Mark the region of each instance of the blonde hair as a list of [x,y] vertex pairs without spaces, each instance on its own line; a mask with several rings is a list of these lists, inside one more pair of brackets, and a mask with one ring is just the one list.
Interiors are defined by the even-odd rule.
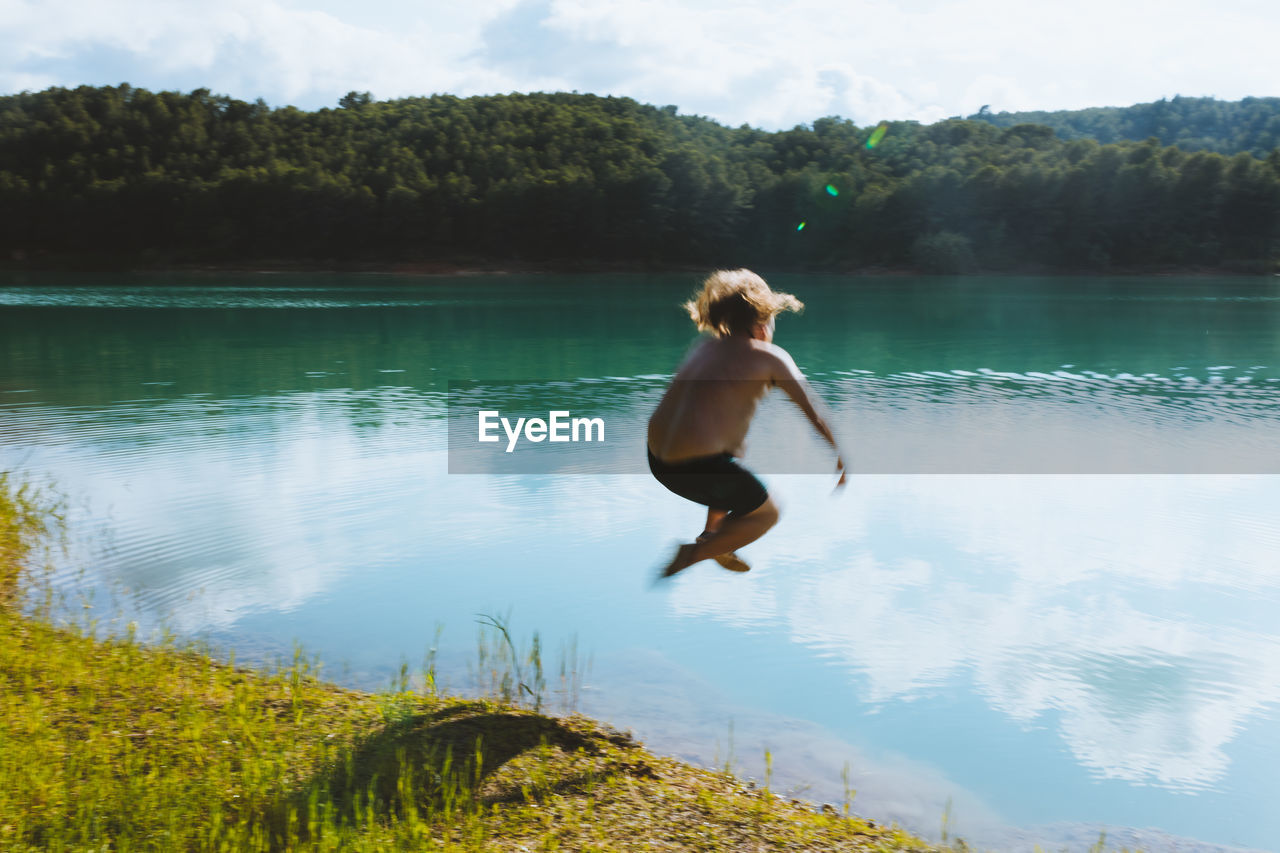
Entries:
[[791,294],[772,291],[763,278],[748,269],[716,270],[703,283],[700,291],[683,305],[699,330],[711,331],[721,337],[734,334],[749,334],[756,325],[765,323],[782,311],[801,311],[804,304]]

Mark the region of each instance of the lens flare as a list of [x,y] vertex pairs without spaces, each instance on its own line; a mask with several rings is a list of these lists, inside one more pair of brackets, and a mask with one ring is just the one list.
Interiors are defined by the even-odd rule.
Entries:
[[866,149],[871,149],[876,147],[884,137],[888,129],[888,122],[881,122],[872,133],[866,144]]
[[839,192],[837,188],[830,184],[825,187],[826,192],[831,196],[835,197],[839,195]]
[[805,228],[806,222],[802,221],[803,222],[800,222],[796,229],[797,231],[801,231]]

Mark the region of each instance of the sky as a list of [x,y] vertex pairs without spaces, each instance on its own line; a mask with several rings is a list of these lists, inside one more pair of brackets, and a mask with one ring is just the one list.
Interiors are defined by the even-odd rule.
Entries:
[[210,89],[216,94],[308,109],[332,106],[348,91],[368,91],[378,100],[439,93],[466,95],[563,90],[622,96],[727,123],[779,130],[837,115],[864,126],[884,119],[929,122],[990,107],[991,111],[1122,106],[1176,96],[1280,96],[1280,52],[1274,49],[1280,6],[1271,0],[1169,0],[1156,4],[1131,0],[898,0],[799,0],[795,2],[636,0],[214,0],[0,0],[0,95],[59,86],[129,84],[153,90]]

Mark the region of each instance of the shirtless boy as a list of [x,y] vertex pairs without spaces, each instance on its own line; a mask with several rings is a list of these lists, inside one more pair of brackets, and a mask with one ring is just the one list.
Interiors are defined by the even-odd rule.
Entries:
[[781,387],[803,412],[817,431],[837,451],[838,488],[846,483],[844,467],[833,434],[818,410],[811,389],[788,352],[772,343],[776,315],[785,310],[799,311],[803,306],[793,295],[772,291],[761,277],[745,269],[716,272],[706,279],[699,294],[685,306],[699,330],[713,332],[684,361],[648,423],[648,455],[651,472],[671,492],[708,507],[705,531],[693,543],[682,544],[661,575],[666,578],[704,559],[714,559],[726,569],[743,572],[751,568],[734,552],[763,535],[777,522],[780,510],[761,482],[734,459],[744,453],[746,435],[758,402],[771,387]]

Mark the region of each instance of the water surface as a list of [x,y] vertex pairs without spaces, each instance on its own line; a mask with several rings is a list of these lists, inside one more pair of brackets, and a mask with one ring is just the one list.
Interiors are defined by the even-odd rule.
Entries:
[[[109,619],[115,590],[124,616],[266,655],[303,643],[339,681],[378,687],[440,638],[441,676],[466,690],[478,613],[507,614],[518,637],[540,631],[551,667],[571,639],[593,665],[580,704],[666,752],[760,776],[766,748],[774,756],[775,786],[839,804],[846,763],[856,811],[936,835],[949,798],[953,833],[1003,847],[1092,843],[1103,826],[1117,844],[1131,826],[1146,849],[1195,849],[1195,844],[1276,848],[1280,717],[1280,488],[1275,461],[1280,370],[1280,279],[772,278],[808,303],[804,315],[779,319],[777,337],[834,407],[857,474],[843,494],[795,460],[825,465],[830,457],[782,400],[766,400],[750,451],[785,510],[777,529],[743,552],[756,568],[743,577],[703,565],[655,589],[651,576],[675,542],[701,530],[702,514],[643,474],[642,421],[694,337],[679,308],[697,276],[274,276],[30,277],[0,281],[0,465],[52,478],[70,497],[77,545],[61,583],[98,589],[94,604]],[[449,382],[525,387],[526,402],[608,415],[610,464],[580,473],[449,474]],[[781,436],[792,444],[785,461],[769,460]]]

